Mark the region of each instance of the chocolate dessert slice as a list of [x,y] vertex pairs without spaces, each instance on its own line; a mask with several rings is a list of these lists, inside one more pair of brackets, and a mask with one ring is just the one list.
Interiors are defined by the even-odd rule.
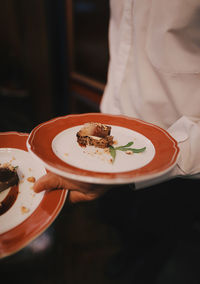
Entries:
[[111,131],[111,127],[100,123],[95,123],[92,122],[84,124],[84,125],[76,135],[77,137],[77,142],[78,142],[80,146],[85,146],[89,145],[94,146],[100,148],[105,148],[110,146],[113,145],[113,136],[110,135]]
[[18,174],[17,173],[16,168],[7,163],[2,165],[0,163],[0,192],[4,190],[5,190],[10,187],[18,184],[19,180]]

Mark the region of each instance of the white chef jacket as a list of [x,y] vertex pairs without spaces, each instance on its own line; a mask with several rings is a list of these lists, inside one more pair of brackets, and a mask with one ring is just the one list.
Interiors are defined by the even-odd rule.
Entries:
[[178,142],[180,149],[180,153],[177,166],[172,175],[186,175],[200,177],[200,132],[200,0],[110,0],[110,14],[109,37],[110,59],[107,84],[105,90],[101,103],[101,111],[105,113],[126,115],[144,120],[157,125],[167,130]]

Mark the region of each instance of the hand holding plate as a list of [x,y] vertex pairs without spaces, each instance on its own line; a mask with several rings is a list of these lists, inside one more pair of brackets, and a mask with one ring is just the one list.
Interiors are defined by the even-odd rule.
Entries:
[[34,191],[36,192],[40,192],[45,190],[64,189],[68,189],[70,192],[69,196],[69,200],[73,203],[85,201],[90,201],[95,199],[99,197],[104,194],[107,189],[111,188],[111,185],[94,184],[90,184],[85,182],[81,182],[62,177],[53,173],[50,172],[38,179],[34,186]]

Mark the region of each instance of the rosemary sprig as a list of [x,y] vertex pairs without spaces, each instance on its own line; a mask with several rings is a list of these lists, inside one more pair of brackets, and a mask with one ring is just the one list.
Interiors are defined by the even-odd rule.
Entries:
[[130,148],[130,146],[132,146],[134,142],[130,142],[125,145],[116,147],[110,146],[109,148],[109,152],[112,157],[112,163],[114,163],[116,156],[116,151],[118,150],[123,151],[127,152],[125,151],[130,151],[134,153],[140,153],[145,151],[146,149],[146,147],[140,148]]
[[123,150],[125,148],[129,147],[133,145],[133,142],[129,142],[129,143],[123,146],[121,146],[115,147],[115,150]]

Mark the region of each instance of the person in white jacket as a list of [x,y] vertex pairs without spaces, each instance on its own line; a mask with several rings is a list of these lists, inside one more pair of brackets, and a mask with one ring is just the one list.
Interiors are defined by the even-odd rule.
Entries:
[[[200,154],[199,150],[200,132],[200,19],[199,15],[200,7],[200,0],[151,0],[116,0],[110,0],[109,48],[110,52],[110,58],[107,83],[101,104],[101,111],[105,113],[131,116],[157,125],[167,130],[178,142],[180,149],[180,155],[177,165],[172,174],[174,176],[180,176],[196,178],[200,178]],[[98,191],[89,185],[85,185],[59,177],[50,173],[38,180],[34,188],[36,192],[51,188],[64,187],[75,191],[70,193],[71,199],[75,201],[95,199],[103,190]]]
[[117,114],[122,114],[141,119],[155,124],[165,129],[178,141],[181,152],[180,158],[174,175],[195,175],[200,173],[200,155],[199,151],[200,131],[200,18],[199,14],[200,6],[200,1],[196,0],[187,1],[177,0],[170,1],[162,0],[129,0],[117,1],[111,0],[111,13],[109,41],[110,51],[110,62],[108,76],[108,81],[101,105],[102,112]]

